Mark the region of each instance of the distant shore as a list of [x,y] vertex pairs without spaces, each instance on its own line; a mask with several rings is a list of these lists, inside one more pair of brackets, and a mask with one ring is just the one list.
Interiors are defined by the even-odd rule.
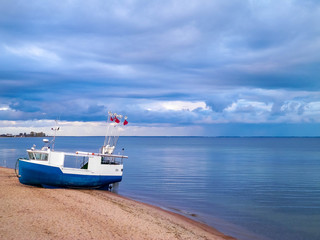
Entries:
[[230,240],[235,238],[227,236],[204,224],[192,220],[181,215],[166,211],[156,207],[129,199],[107,191],[91,190],[57,189],[48,189],[29,186],[20,184],[13,169],[0,167],[0,209],[1,213],[0,220],[0,239],[195,239]]
[[17,135],[13,134],[5,133],[7,134],[0,134],[0,137],[9,138],[14,138],[31,137],[47,137],[47,135],[45,133],[41,132],[33,132],[33,131],[27,134],[28,133],[21,133]]

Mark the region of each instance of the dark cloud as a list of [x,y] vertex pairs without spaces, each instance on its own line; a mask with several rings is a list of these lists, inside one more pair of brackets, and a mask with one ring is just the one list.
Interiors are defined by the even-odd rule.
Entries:
[[[320,4],[316,1],[233,1],[103,1],[95,0],[90,2],[68,1],[63,4],[53,1],[31,1],[0,1],[1,14],[0,19],[0,118],[9,120],[28,119],[60,119],[71,121],[99,121],[104,119],[107,110],[125,111],[136,122],[149,122],[187,125],[199,122],[210,124],[218,122],[276,122],[295,121],[315,121],[319,115],[319,71],[320,29],[316,22],[320,21]],[[152,111],[143,106],[168,101],[174,106]],[[179,101],[184,101],[190,108],[179,108]],[[199,103],[200,108],[194,109],[191,103]],[[206,103],[205,108],[200,103]]]

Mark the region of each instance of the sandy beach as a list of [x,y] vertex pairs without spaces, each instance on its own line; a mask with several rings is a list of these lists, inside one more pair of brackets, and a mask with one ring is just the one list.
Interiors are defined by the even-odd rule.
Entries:
[[47,189],[20,184],[13,169],[0,168],[0,239],[210,239],[214,240],[231,239],[235,239],[227,236],[206,225],[202,224],[180,215],[166,211],[156,207],[129,199],[107,191],[91,190],[59,189]]

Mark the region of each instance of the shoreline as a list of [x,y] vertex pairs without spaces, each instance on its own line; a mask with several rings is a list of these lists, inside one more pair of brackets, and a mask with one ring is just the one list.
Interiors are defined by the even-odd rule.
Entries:
[[162,208],[128,198],[111,192],[98,190],[50,189],[29,186],[21,184],[15,174],[14,169],[0,167],[0,199],[1,197],[0,208],[2,213],[0,217],[0,238],[3,239],[201,239],[232,240],[236,239],[226,235],[207,225],[189,218],[183,215],[163,209]]

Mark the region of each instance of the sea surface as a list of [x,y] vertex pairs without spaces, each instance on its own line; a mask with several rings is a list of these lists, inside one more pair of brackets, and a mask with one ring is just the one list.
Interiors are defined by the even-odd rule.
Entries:
[[[242,240],[252,239],[293,240],[313,240],[320,239],[320,138],[222,138],[200,137],[120,137],[118,144],[118,149],[126,148],[124,153],[130,157],[125,162],[123,179],[117,190],[119,194],[176,212],[205,223],[227,234]],[[0,165],[14,169],[17,157],[26,157],[25,150],[33,145],[42,146],[42,138],[0,138]],[[72,151],[84,151],[97,152],[104,141],[104,137],[57,137],[55,146],[55,150]]]

